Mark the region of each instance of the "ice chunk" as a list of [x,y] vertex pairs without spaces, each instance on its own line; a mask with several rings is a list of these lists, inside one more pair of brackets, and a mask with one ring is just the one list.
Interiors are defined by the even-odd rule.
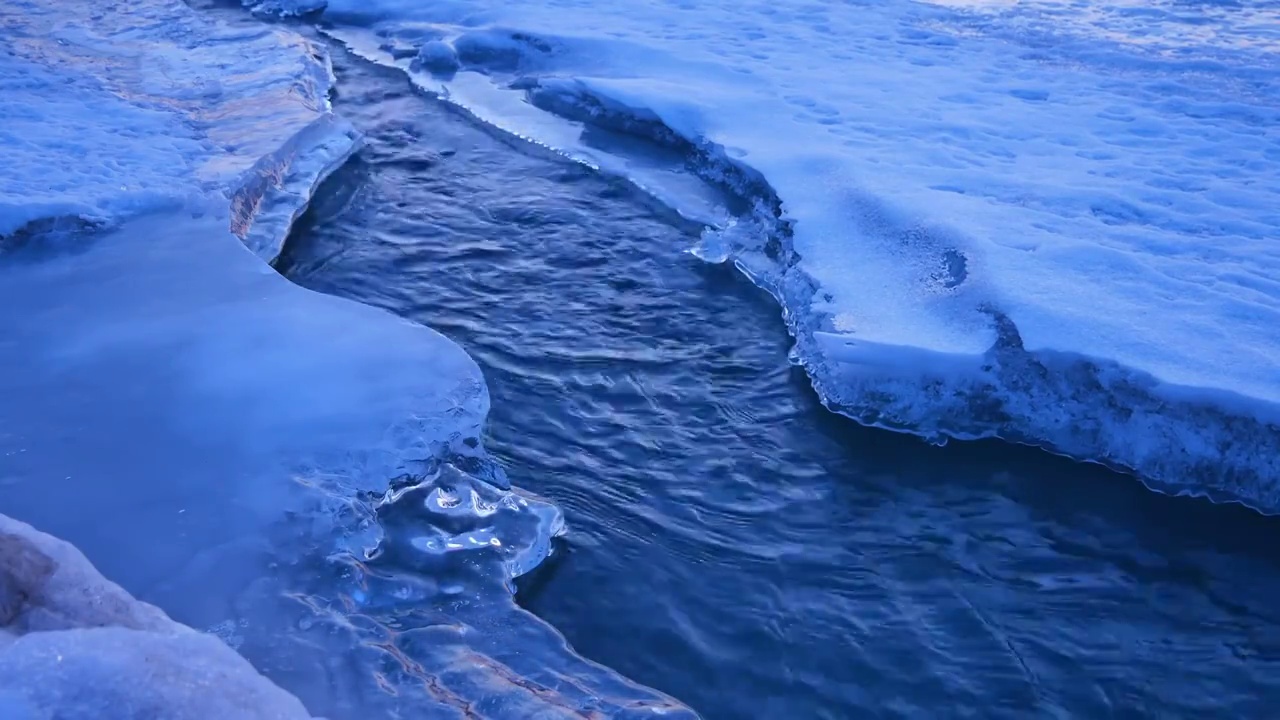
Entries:
[[456,52],[452,46],[440,40],[435,40],[424,43],[417,54],[417,61],[420,66],[435,74],[448,76],[456,72],[460,67],[460,61]]
[[274,260],[280,253],[290,228],[305,209],[310,199],[323,180],[346,161],[358,147],[358,135],[347,122],[327,113],[306,126],[277,150],[263,157],[241,180],[232,197],[233,220],[232,228],[248,248],[267,262]]
[[[331,0],[331,32],[372,57],[365,36],[406,43],[424,26],[457,48],[463,71],[442,90],[461,103],[478,76],[526,95],[530,103],[578,123],[603,125],[688,149],[691,166],[711,181],[736,185],[757,171],[766,183],[746,183],[747,196],[764,200],[769,237],[740,245],[737,262],[782,298],[815,383],[832,405],[862,421],[940,438],[999,436],[1134,470],[1155,485],[1280,511],[1276,458],[1280,438],[1280,295],[1277,197],[1280,193],[1280,137],[1268,130],[1280,121],[1280,15],[1272,4],[1187,6],[1177,2],[1059,5],[1048,3],[876,3],[851,11],[841,4],[711,2],[638,8],[634,3],[551,0],[514,4],[485,0],[424,4],[402,0]],[[504,127],[557,145],[561,137],[489,101],[473,109]]]
[[102,720],[162,717],[178,720],[200,720],[207,717],[270,718],[274,720],[311,718],[299,701],[271,683],[217,639],[174,622],[156,607],[138,601],[118,586],[102,577],[77,549],[27,525],[0,514],[0,716],[13,720],[55,717],[71,720]]

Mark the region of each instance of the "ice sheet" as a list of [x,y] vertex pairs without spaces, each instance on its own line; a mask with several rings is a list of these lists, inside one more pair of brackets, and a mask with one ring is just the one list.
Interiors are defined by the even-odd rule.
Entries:
[[425,60],[417,68],[448,89],[479,73],[574,121],[619,126],[695,150],[705,177],[745,168],[759,172],[782,204],[777,234],[786,246],[770,270],[746,255],[766,248],[739,245],[738,259],[783,296],[798,336],[800,355],[831,404],[865,422],[940,438],[1000,436],[1135,470],[1154,485],[1280,509],[1275,458],[1280,414],[1280,244],[1280,133],[1280,4],[1032,3],[616,2],[458,0],[427,4],[393,0],[331,0],[324,16],[334,34],[356,44],[379,44],[387,62],[447,42],[461,65],[452,82]]
[[342,719],[401,713],[463,718],[467,704],[482,704],[483,717],[512,718],[634,703],[642,714],[679,706],[572,655],[554,631],[514,606],[510,581],[545,558],[564,521],[553,505],[511,489],[478,442],[489,399],[479,368],[456,344],[425,328],[368,307],[299,289],[275,274],[225,229],[228,217],[211,212],[201,217],[169,213],[132,219],[110,234],[76,238],[74,253],[37,246],[10,253],[0,267],[0,398],[0,511],[40,526],[82,548],[104,574],[186,624],[215,631],[318,715]]

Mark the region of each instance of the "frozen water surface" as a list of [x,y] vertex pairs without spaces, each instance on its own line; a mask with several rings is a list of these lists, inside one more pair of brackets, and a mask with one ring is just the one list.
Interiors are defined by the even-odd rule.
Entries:
[[[287,31],[216,23],[175,1],[123,4],[9,3],[0,12],[4,49],[0,77],[8,101],[0,109],[0,368],[0,511],[74,544],[111,580],[187,625],[213,631],[318,715],[329,717],[579,717],[584,713],[689,716],[681,706],[574,655],[555,631],[513,605],[511,581],[544,560],[564,523],[557,507],[512,487],[478,440],[490,400],[478,367],[459,347],[433,331],[372,308],[299,289],[267,267],[316,184],[355,148],[355,132],[328,112],[329,68],[323,50]],[[81,645],[86,669],[99,660],[137,671],[126,642],[107,632]],[[100,709],[104,717],[132,717],[123,704]],[[33,701],[71,714],[47,693]],[[34,674],[45,666],[18,663]]]
[[[752,222],[709,237],[703,256],[732,258],[782,300],[798,342],[798,354],[830,406],[866,423],[942,439],[997,436],[1128,469],[1163,490],[1241,501],[1270,512],[1279,509],[1280,289],[1276,284],[1280,139],[1277,135],[1280,7],[1274,3],[1033,3],[573,2],[332,0],[321,17],[327,30],[370,58],[406,68],[422,83],[504,127],[607,169],[635,173],[572,129],[584,126],[644,135],[686,155],[687,169],[758,202]],[[481,80],[524,97],[523,110],[478,88]],[[665,199],[661,174],[645,172],[638,179]]]

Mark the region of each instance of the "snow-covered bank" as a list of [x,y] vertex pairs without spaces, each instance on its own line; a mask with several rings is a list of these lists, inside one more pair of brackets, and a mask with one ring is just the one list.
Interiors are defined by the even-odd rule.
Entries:
[[212,21],[175,0],[102,7],[91,3],[21,2],[0,7],[0,28],[7,53],[0,55],[0,148],[5,162],[0,169],[0,238],[39,229],[60,218],[64,226],[109,225],[138,213],[177,207],[199,196],[225,196],[233,207],[234,231],[264,258],[274,257],[311,189],[356,148],[357,138],[348,125],[328,111],[331,71],[324,51],[293,33],[269,27],[235,27]]
[[[209,628],[314,713],[332,718],[421,717],[513,718],[606,715],[692,717],[679,703],[576,656],[556,631],[514,605],[511,581],[544,561],[564,521],[556,506],[512,487],[479,442],[490,399],[480,370],[461,348],[434,331],[375,309],[297,288],[267,266],[317,185],[355,149],[355,133],[328,109],[329,65],[322,49],[285,30],[219,23],[174,0],[103,5],[26,1],[0,7],[0,91],[0,331],[0,511],[73,543],[127,592],[192,627]],[[82,717],[77,701],[97,690],[123,693],[117,701],[91,708],[92,718],[181,717],[165,698],[111,687],[100,668],[125,681],[141,672],[182,676],[200,648],[232,657],[207,636],[153,642],[111,630],[78,638],[23,636],[0,656],[46,675],[40,694],[0,694],[0,708],[15,713],[50,707],[60,717]],[[248,710],[218,710],[217,702],[240,702],[231,683],[197,712],[248,718]],[[303,711],[295,702],[272,717]],[[15,589],[0,576],[0,593]]]
[[691,152],[692,169],[759,198],[766,236],[737,227],[710,237],[781,298],[798,338],[798,354],[831,406],[861,421],[940,439],[998,436],[1133,470],[1152,486],[1280,511],[1280,297],[1276,197],[1280,197],[1280,5],[1204,7],[1170,3],[1061,9],[1052,4],[794,3],[589,3],[555,0],[515,4],[470,0],[441,3],[332,0],[321,18],[327,30],[367,56],[402,67],[494,124],[577,154],[587,143],[474,90],[478,77],[572,121],[632,132]]

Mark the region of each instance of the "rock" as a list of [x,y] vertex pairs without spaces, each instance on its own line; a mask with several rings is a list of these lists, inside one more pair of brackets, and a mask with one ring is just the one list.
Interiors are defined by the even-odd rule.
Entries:
[[169,720],[205,720],[209,718],[235,718],[245,720],[312,720],[300,701],[261,676],[248,662],[216,638],[172,621],[158,608],[137,600],[98,573],[84,555],[71,545],[6,516],[0,514],[0,716],[9,720],[128,720],[150,718]]

